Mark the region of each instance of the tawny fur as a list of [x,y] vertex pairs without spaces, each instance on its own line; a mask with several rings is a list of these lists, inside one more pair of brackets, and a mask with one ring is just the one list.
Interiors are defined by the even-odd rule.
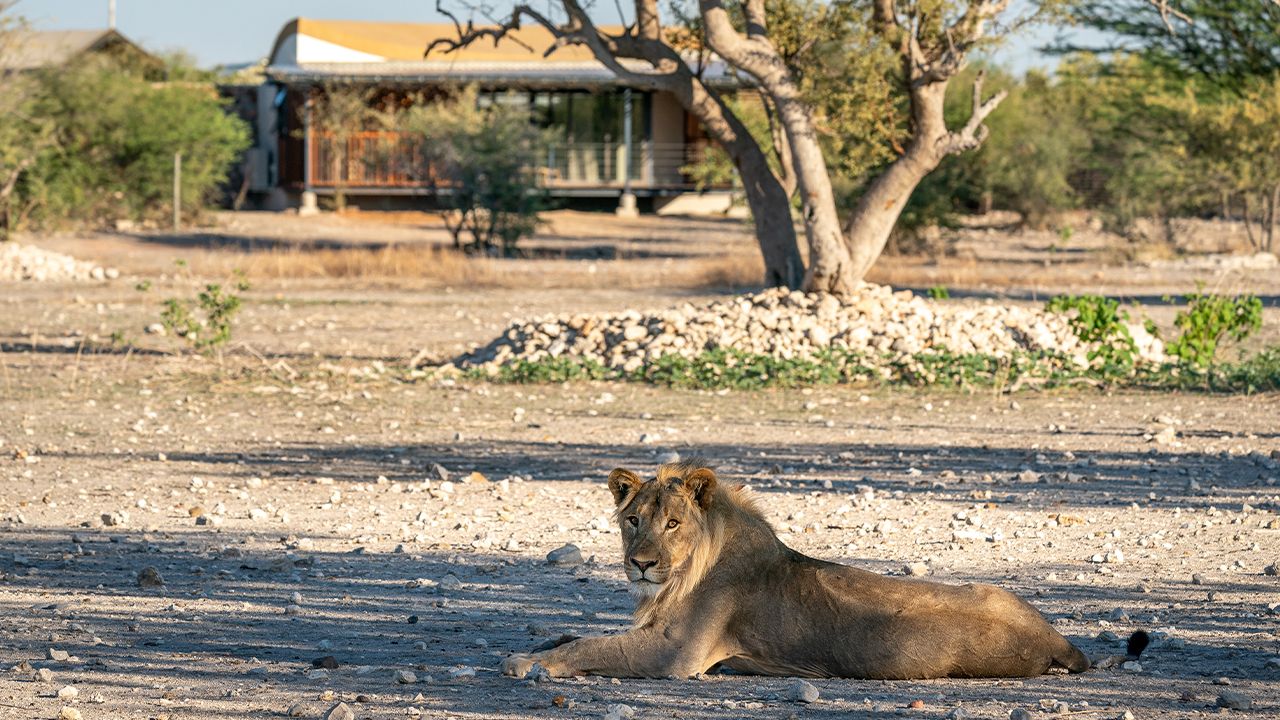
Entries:
[[1076,673],[1089,668],[1088,658],[1049,625],[1033,607],[1004,591],[988,585],[959,586],[889,577],[804,556],[782,544],[747,492],[725,487],[702,462],[661,465],[653,478],[645,482],[629,470],[615,469],[608,478],[623,542],[624,567],[638,601],[633,628],[620,635],[579,639],[533,655],[512,655],[503,662],[504,673],[523,676],[537,663],[553,676],[686,677],[720,666],[757,674],[893,679],[945,677],[1022,677],[1039,675],[1056,666]]

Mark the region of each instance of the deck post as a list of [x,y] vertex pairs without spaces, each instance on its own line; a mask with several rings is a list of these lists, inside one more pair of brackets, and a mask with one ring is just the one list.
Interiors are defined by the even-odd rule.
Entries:
[[318,207],[317,197],[312,187],[312,160],[313,142],[312,113],[313,105],[312,90],[308,88],[306,98],[304,102],[304,129],[303,138],[304,168],[303,189],[299,211],[299,215],[314,215],[319,212]]
[[633,143],[632,134],[632,88],[624,88],[623,124],[624,150],[623,170],[624,178],[623,191],[620,197],[618,206],[615,212],[620,217],[634,217],[639,216],[636,201],[631,184]]

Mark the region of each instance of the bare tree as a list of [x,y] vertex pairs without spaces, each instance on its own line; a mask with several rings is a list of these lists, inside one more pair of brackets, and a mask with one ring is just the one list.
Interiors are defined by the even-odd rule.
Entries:
[[[815,108],[803,95],[794,74],[771,41],[765,0],[749,0],[729,6],[724,0],[698,0],[699,19],[706,46],[757,87],[776,117],[784,162],[781,176],[770,169],[767,155],[739,119],[665,35],[656,0],[634,0],[634,21],[616,34],[599,29],[578,0],[558,0],[564,17],[553,17],[528,5],[516,4],[506,19],[484,27],[457,22],[457,38],[434,40],[426,51],[451,51],[482,39],[499,40],[528,20],[545,28],[557,39],[548,54],[565,45],[584,45],[623,81],[633,86],[672,92],[728,153],[742,177],[767,269],[766,282],[843,295],[850,294],[881,252],[913,189],[945,156],[978,147],[988,133],[982,123],[1004,97],[1003,92],[987,99],[981,96],[981,78],[975,85],[972,115],[962,127],[951,130],[942,116],[947,83],[965,66],[968,52],[987,37],[993,22],[1007,9],[1010,0],[966,0],[952,17],[940,12],[939,4],[917,0],[874,0],[872,14],[879,37],[893,47],[902,64],[902,81],[911,105],[909,141],[901,153],[870,185],[842,227],[829,172],[815,128]],[[799,195],[810,262],[801,279],[798,255],[789,225],[788,196],[792,187]],[[643,60],[649,68],[639,72],[625,60]]]

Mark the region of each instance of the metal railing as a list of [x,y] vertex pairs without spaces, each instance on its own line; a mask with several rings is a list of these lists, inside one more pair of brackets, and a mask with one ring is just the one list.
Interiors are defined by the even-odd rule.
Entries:
[[[632,144],[630,170],[628,174],[625,144],[561,142],[549,144],[541,153],[543,159],[537,170],[548,188],[624,188],[629,173],[632,188],[685,188],[693,185],[680,169],[699,159],[702,149],[680,143],[659,143],[644,141]],[[339,152],[338,141],[333,135],[314,134],[309,144],[311,156],[309,186],[329,189],[340,184],[349,188],[423,188],[443,185],[435,181],[420,139],[405,133],[369,131],[350,134],[345,139],[345,152]]]

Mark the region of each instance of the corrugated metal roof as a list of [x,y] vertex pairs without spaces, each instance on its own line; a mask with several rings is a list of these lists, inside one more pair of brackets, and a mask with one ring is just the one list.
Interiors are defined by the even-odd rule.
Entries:
[[[612,71],[597,61],[575,62],[461,62],[420,61],[416,62],[355,63],[306,63],[298,65],[272,65],[265,70],[268,76],[282,83],[303,83],[333,81],[356,81],[401,84],[468,84],[509,84],[519,86],[599,87],[622,85]],[[705,81],[714,85],[734,85],[736,80],[724,74],[721,68],[712,68],[722,72],[706,74]],[[646,62],[625,61],[627,68],[638,73],[654,72]]]
[[121,42],[136,46],[117,31],[106,29],[93,30],[25,31],[15,33],[11,41],[0,54],[0,68],[7,70],[29,70],[44,67],[63,65],[83,53],[103,47],[115,42]]

